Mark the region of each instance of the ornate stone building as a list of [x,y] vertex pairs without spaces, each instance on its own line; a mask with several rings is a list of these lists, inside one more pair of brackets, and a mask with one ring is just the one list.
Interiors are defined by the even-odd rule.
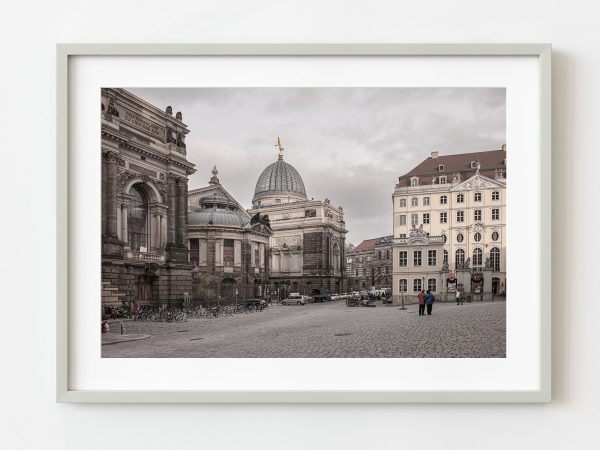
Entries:
[[393,195],[394,245],[393,252],[393,297],[397,300],[404,296],[406,301],[414,301],[420,288],[430,289],[438,299],[452,298],[457,286],[466,294],[476,299],[491,299],[495,295],[504,295],[506,287],[506,146],[499,150],[441,156],[436,152],[408,173],[400,177]]
[[189,131],[180,112],[173,116],[171,106],[162,111],[123,89],[101,89],[101,133],[102,183],[101,196],[102,264],[102,305],[116,305],[129,307],[134,300],[140,303],[180,303],[191,290],[192,281],[188,255],[186,229],[188,176],[194,172],[194,165],[187,160],[185,138]]
[[385,288],[391,288],[392,284],[392,252],[393,236],[385,236],[376,238],[365,240],[348,252],[347,259],[348,290],[354,290],[367,289],[373,287],[378,289]]
[[308,200],[303,181],[297,170],[283,159],[284,146],[278,138],[279,156],[276,161],[265,168],[257,181],[250,214],[260,214],[269,216],[272,231],[269,247],[269,260],[271,293],[274,298],[282,298],[291,292],[298,292],[309,295],[314,288],[327,288],[333,293],[344,292],[347,288],[345,261],[345,226],[343,209],[332,205],[330,200]]
[[257,214],[253,216],[246,212],[221,184],[216,167],[212,170],[212,177],[207,187],[191,190],[188,196],[188,238],[190,253],[190,262],[194,267],[193,272],[196,279],[196,295],[202,299],[221,299],[226,300],[262,297],[268,293],[268,284],[269,266],[268,249],[271,232],[268,218]]

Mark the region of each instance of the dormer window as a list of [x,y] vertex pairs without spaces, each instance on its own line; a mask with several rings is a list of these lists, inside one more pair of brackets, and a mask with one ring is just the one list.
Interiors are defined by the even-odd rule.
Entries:
[[412,177],[410,181],[412,187],[413,186],[418,186],[419,184],[419,178],[417,177]]
[[447,177],[445,176],[440,176],[439,179],[439,184],[446,184],[447,182]]
[[438,171],[440,171],[440,172],[444,171],[444,166],[445,165],[442,164],[438,165]]
[[476,169],[477,167],[477,161],[471,161],[470,165],[471,169]]

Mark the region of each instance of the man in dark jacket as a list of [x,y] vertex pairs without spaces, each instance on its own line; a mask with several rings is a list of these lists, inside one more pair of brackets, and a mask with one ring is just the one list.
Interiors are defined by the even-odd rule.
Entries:
[[427,290],[427,292],[425,296],[425,303],[427,307],[427,314],[430,315],[432,314],[432,309],[433,303],[435,300],[434,296],[433,295],[430,291],[431,290]]

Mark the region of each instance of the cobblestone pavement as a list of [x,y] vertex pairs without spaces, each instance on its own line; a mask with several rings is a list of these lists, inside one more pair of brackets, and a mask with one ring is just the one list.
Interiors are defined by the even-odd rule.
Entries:
[[127,333],[152,335],[147,339],[102,346],[102,357],[226,357],[286,358],[303,357],[313,358],[370,357],[506,357],[506,323],[505,302],[468,303],[461,306],[452,303],[434,304],[432,316],[418,316],[418,305],[408,305],[406,310],[401,310],[396,306],[385,306],[379,303],[373,308],[360,307],[350,308],[341,302],[299,306],[286,306],[274,305],[262,312],[207,319],[192,319],[184,323],[126,322]]

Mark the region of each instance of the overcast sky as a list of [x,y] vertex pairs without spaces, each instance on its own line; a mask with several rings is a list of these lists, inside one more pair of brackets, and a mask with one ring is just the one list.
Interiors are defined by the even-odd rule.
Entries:
[[221,183],[244,207],[250,207],[257,179],[265,167],[277,159],[277,136],[283,138],[285,149],[284,159],[298,170],[304,181],[308,198],[321,199],[329,198],[333,204],[344,206],[346,225],[349,231],[346,242],[358,245],[362,240],[392,234],[392,195],[397,178],[411,169],[437,149],[441,155],[499,149],[506,139],[505,89],[501,88],[185,88],[127,88],[132,92],[161,109],[171,104],[174,113],[180,110],[190,130],[187,140],[188,159],[196,165],[197,172],[190,177],[189,188],[207,186],[213,165],[217,166]]

